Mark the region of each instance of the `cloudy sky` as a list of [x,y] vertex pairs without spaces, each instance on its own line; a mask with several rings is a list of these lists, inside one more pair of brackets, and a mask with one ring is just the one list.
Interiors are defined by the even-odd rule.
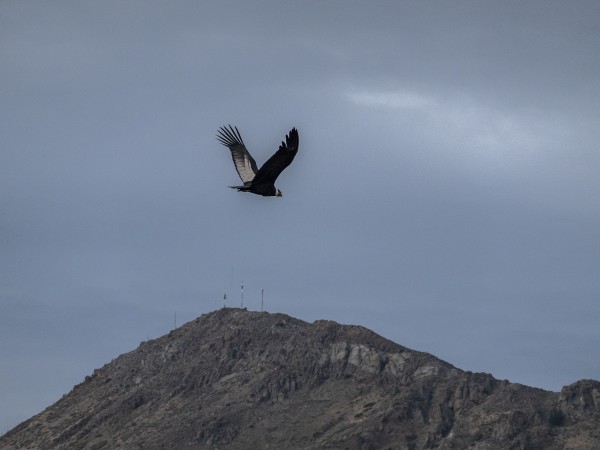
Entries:
[[[600,379],[600,127],[600,2],[552,1],[363,2],[37,1],[3,0],[0,11],[0,433],[55,402],[94,369],[185,322],[222,306],[225,290],[230,306],[240,306],[240,284],[243,279],[245,307],[258,311],[264,289],[265,309],[308,320],[325,319],[362,325],[405,346],[433,354],[465,370],[489,372],[498,378],[553,390],[583,378]],[[300,150],[293,164],[277,179],[284,198],[264,198],[226,188],[239,182],[227,149],[214,138],[219,125],[235,124],[260,166],[294,125],[300,132]]]

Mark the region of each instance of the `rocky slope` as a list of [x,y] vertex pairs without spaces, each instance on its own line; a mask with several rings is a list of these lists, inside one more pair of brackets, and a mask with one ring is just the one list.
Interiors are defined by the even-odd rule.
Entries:
[[259,313],[227,308],[205,315],[156,340],[146,342],[96,371],[52,406],[0,437],[0,449],[301,449],[600,449],[600,381],[580,381],[556,393],[494,379],[490,374],[464,372],[428,354],[406,349],[364,328],[320,320],[311,324],[280,314]]

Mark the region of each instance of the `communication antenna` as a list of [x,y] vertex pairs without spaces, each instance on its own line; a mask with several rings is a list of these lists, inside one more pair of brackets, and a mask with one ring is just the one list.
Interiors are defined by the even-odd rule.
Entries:
[[174,329],[178,328],[177,327],[177,316],[176,311],[175,309],[174,316]]
[[225,290],[223,297],[223,308],[226,308],[227,294],[227,293]]
[[243,308],[244,298],[244,288],[243,281],[242,279],[241,286],[241,308]]
[[263,311],[264,299],[264,289],[265,288],[261,289],[261,311]]

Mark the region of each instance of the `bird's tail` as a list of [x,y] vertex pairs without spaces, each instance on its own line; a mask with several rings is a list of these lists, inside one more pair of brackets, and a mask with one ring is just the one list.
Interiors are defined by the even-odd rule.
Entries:
[[250,186],[228,186],[233,189],[237,189],[238,193],[239,191],[248,192],[250,190]]

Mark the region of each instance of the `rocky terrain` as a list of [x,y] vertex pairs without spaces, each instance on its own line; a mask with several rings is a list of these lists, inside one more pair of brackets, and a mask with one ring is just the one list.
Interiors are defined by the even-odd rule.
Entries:
[[426,353],[410,350],[383,338],[368,329],[327,321],[305,322],[283,315],[228,308],[206,314],[158,339],[144,342],[135,351],[122,355],[89,376],[55,404],[0,437],[0,449],[374,449],[600,449],[600,381],[582,380],[564,388],[559,394],[495,379],[489,374],[465,372]]

